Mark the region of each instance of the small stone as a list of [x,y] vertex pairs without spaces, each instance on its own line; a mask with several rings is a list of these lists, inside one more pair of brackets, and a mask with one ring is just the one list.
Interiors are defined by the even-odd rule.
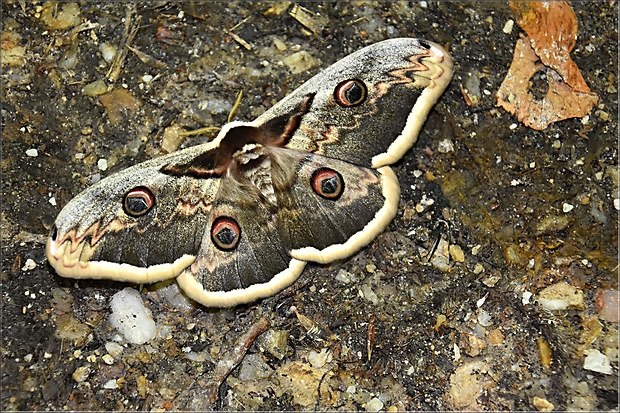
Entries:
[[146,376],[142,375],[137,377],[136,378],[136,382],[137,386],[138,394],[142,399],[146,398],[147,381]]
[[619,319],[619,313],[618,290],[612,289],[607,289],[605,290],[601,290],[597,295],[595,301],[595,308],[600,318],[605,321],[613,322],[618,323]]
[[184,139],[185,138],[183,135],[184,129],[179,125],[175,124],[165,128],[162,140],[162,148],[165,152],[170,153],[176,151]]
[[196,303],[188,297],[185,294],[180,288],[175,280],[164,280],[154,285],[154,289],[160,297],[164,299],[167,304],[182,312],[187,312],[191,311],[196,307]]
[[288,343],[289,331],[285,330],[275,330],[271,329],[260,335],[257,341],[257,346],[262,352],[266,351],[273,356],[280,360],[282,360],[286,355],[289,349]]
[[77,382],[78,383],[85,381],[88,377],[90,373],[90,366],[88,365],[83,365],[85,366],[78,367],[74,372],[72,375],[73,380]]
[[107,84],[102,80],[98,80],[86,85],[82,89],[82,93],[87,96],[98,96],[103,94],[107,92],[108,88]]
[[570,204],[566,203],[563,203],[563,212],[567,213],[573,210],[574,208],[574,206]]
[[543,338],[544,337],[539,337],[536,341],[539,359],[540,363],[546,370],[550,367],[553,360],[553,355],[551,347],[548,341]]
[[511,33],[514,25],[514,21],[511,19],[509,19],[505,24],[502,30],[503,32],[507,34]]
[[326,364],[332,361],[332,355],[328,348],[324,348],[319,352],[311,350],[308,357],[308,362],[315,368],[322,368]]
[[583,291],[580,290],[564,282],[560,282],[543,289],[538,295],[537,300],[541,306],[548,310],[559,310],[574,309],[581,310],[585,309]]
[[107,161],[106,159],[99,159],[97,163],[98,169],[102,171],[103,171],[107,170],[108,166]]
[[287,47],[285,43],[280,38],[276,37],[273,40],[275,46],[279,51],[283,51],[287,49]]
[[454,152],[454,146],[453,142],[449,139],[443,139],[443,140],[439,142],[437,150],[440,153],[446,154],[447,153]]
[[254,381],[270,377],[274,371],[263,359],[260,355],[256,354],[250,354],[243,358],[239,371],[239,379],[246,381]]
[[576,379],[571,379],[569,388],[574,389],[572,397],[570,397],[570,403],[567,404],[566,411],[583,411],[581,412],[590,411],[594,411],[599,402],[598,403],[596,392],[589,388],[588,383],[584,381],[578,383]]
[[458,367],[450,377],[450,389],[449,393],[452,409],[457,410],[479,411],[484,410],[479,401],[479,399],[483,392],[493,386],[488,376],[489,367],[482,361],[475,360]]
[[117,52],[117,48],[113,45],[109,43],[105,42],[99,44],[99,49],[106,63],[111,63],[114,58],[115,57]]
[[36,262],[33,260],[29,258],[30,259],[27,259],[24,265],[21,269],[23,270],[21,271],[28,271],[33,269],[36,268]]
[[460,349],[456,343],[454,343],[453,348],[454,355],[453,356],[453,361],[457,361],[461,359],[461,356]]
[[71,2],[63,4],[44,3],[43,7],[41,10],[40,20],[44,23],[47,29],[54,30],[65,30],[77,25],[82,22],[82,17],[79,4],[76,2]]
[[144,306],[140,293],[134,289],[128,287],[113,295],[110,305],[112,312],[109,319],[111,325],[121,333],[128,342],[136,344],[142,344],[154,338],[158,332],[150,310]]
[[110,354],[106,354],[102,356],[102,360],[103,360],[105,364],[111,365],[114,363],[114,359]]
[[489,332],[488,338],[492,345],[499,345],[503,344],[505,338],[502,332],[498,329],[494,329]]
[[445,239],[441,238],[438,244],[434,254],[431,259],[432,266],[440,270],[446,272],[450,272],[451,268],[449,261],[449,244]]
[[490,326],[493,324],[492,317],[489,312],[480,308],[479,307],[478,314],[478,322],[481,326],[486,327]]
[[62,340],[66,340],[71,342],[80,347],[86,340],[91,332],[90,327],[86,324],[81,322],[74,317],[71,313],[68,313],[58,316],[56,326],[56,331],[55,333],[56,337]]
[[30,157],[37,157],[38,155],[38,150],[36,149],[30,149],[26,150],[26,155]]
[[381,410],[383,408],[384,404],[379,398],[375,397],[374,397],[366,403],[366,411],[373,412],[377,412]]
[[453,244],[449,246],[449,252],[452,259],[456,262],[464,262],[464,253],[460,246],[455,244]]
[[116,389],[118,388],[118,384],[116,379],[110,379],[112,380],[108,380],[103,386],[104,389]]
[[500,280],[501,279],[500,275],[496,274],[490,274],[482,279],[482,283],[486,286],[491,288],[495,286]]
[[534,397],[533,400],[533,404],[539,412],[540,411],[553,411],[554,409],[554,405],[545,399],[538,397]]
[[613,370],[611,366],[609,358],[596,349],[588,349],[583,352],[586,356],[583,367],[584,369],[604,374],[609,375],[613,374]]
[[[99,101],[105,110],[109,121],[111,125],[117,125],[137,110],[141,106],[142,102],[138,99],[128,90],[122,87],[118,87],[98,96]],[[127,147],[131,145],[130,143]]]
[[120,344],[113,342],[107,342],[105,345],[106,350],[109,354],[111,356],[117,358],[121,355],[124,349]]
[[306,71],[320,64],[320,61],[314,58],[311,54],[306,51],[302,50],[284,58],[282,61],[286,66],[288,66],[293,74],[298,74]]
[[340,269],[336,275],[335,279],[339,282],[344,284],[348,284],[357,281],[357,277],[353,274],[343,269]]
[[565,215],[546,215],[535,228],[535,235],[538,236],[545,234],[550,234],[564,230],[568,226],[569,222],[569,218]]
[[462,333],[460,336],[458,345],[460,350],[469,356],[475,357],[481,354],[484,349],[486,348],[486,344],[484,340],[479,338],[472,334]]
[[364,284],[361,288],[360,293],[362,297],[371,302],[375,305],[379,303],[379,299],[377,295],[368,284]]

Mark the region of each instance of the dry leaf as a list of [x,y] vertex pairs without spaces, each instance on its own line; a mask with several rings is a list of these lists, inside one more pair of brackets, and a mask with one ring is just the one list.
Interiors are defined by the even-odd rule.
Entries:
[[541,2],[522,2],[513,1],[509,3],[515,15],[517,23],[526,32],[537,55],[545,66],[551,67],[557,71],[565,82],[577,91],[590,92],[575,62],[571,60],[570,53],[576,44],[577,30],[577,21],[574,12],[569,4],[563,1]]
[[[519,39],[515,49],[514,58],[508,73],[497,93],[500,105],[509,112],[516,115],[517,119],[529,127],[538,130],[542,130],[552,123],[569,118],[585,116],[597,102],[598,98],[596,94],[576,91],[563,81],[558,73],[554,70],[541,64],[537,55],[526,39]],[[529,90],[530,80],[539,70],[545,71],[549,87],[547,92],[543,99],[537,100]]]
[[[575,45],[577,33],[577,22],[576,17],[569,3],[562,1],[548,2],[511,1],[509,3],[516,17],[517,22],[529,37],[523,36],[517,43],[512,63],[507,76],[497,93],[498,104],[511,113],[516,114],[517,118],[527,126],[539,130],[545,129],[550,123],[569,118],[585,116],[598,101],[598,96],[591,92],[574,61],[569,56]],[[548,91],[543,99],[537,100],[530,91],[530,79],[540,70],[545,71],[549,86]]]
[[128,90],[122,88],[118,88],[99,96],[100,103],[103,105],[109,118],[110,123],[114,125],[118,124],[123,118],[123,113],[128,112],[133,113],[138,109],[141,103],[140,100],[136,99]]

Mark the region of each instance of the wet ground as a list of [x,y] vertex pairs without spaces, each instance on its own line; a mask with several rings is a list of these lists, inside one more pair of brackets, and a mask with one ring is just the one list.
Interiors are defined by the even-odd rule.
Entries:
[[[509,68],[520,29],[504,30],[514,16],[506,3],[422,3],[389,2],[305,3],[295,19],[290,14],[294,3],[141,3],[134,8],[121,3],[89,3],[51,8],[25,2],[2,3],[2,49],[11,51],[15,61],[2,65],[2,410],[180,410],[202,407],[222,409],[471,410],[618,410],[617,290],[618,286],[618,65],[617,2],[574,3],[580,33],[572,55],[590,88],[601,97],[589,118],[560,121],[541,132],[527,128],[495,105],[495,94]],[[367,44],[397,36],[422,37],[446,46],[456,62],[453,80],[430,116],[416,145],[395,168],[402,187],[401,211],[378,240],[347,261],[326,266],[309,265],[296,284],[270,299],[225,311],[180,304],[152,286],[143,286],[142,297],[161,331],[158,337],[142,345],[123,342],[108,322],[110,298],[127,284],[61,279],[45,260],[44,241],[60,208],[91,182],[176,146],[173,131],[223,125],[240,90],[244,95],[236,118],[250,121],[321,69]],[[227,359],[249,329],[266,318],[268,326],[220,388],[215,403],[208,402],[203,383],[209,383],[218,361]],[[469,107],[459,86],[479,79],[479,102]],[[107,100],[96,97],[97,81],[107,78],[118,93]],[[105,60],[119,44],[129,44],[125,58],[116,63]],[[532,93],[545,94],[545,78],[534,78]],[[188,136],[180,143],[183,148],[201,142],[205,137]]]

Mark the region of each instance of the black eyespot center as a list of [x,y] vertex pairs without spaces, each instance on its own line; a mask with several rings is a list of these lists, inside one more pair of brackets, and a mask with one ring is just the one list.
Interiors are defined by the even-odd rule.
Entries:
[[323,193],[328,194],[335,194],[338,190],[339,182],[337,176],[332,176],[332,177],[324,179],[321,183],[321,189]]
[[211,238],[214,245],[219,249],[223,251],[232,251],[237,247],[241,236],[241,229],[238,223],[233,218],[226,216],[219,216],[213,222],[211,228]]
[[342,81],[334,90],[334,99],[341,107],[353,107],[359,105],[365,101],[367,97],[367,87],[363,81],[356,79]]
[[230,228],[224,228],[221,230],[215,235],[222,244],[228,245],[233,244],[237,236],[236,232]]
[[124,210],[127,215],[134,217],[142,216],[149,212],[155,205],[155,198],[152,192],[148,188],[140,186],[141,187],[136,187],[131,190],[125,195],[123,205]]
[[56,241],[56,240],[58,236],[58,230],[56,225],[53,225],[52,230],[50,236],[50,237],[52,241]]
[[320,168],[315,170],[311,177],[311,187],[315,193],[325,199],[332,200],[338,200],[344,191],[345,185],[342,175],[338,172],[329,168]]

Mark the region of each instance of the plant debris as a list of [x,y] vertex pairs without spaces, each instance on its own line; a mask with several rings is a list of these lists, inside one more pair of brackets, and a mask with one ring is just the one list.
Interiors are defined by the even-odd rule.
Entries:
[[[577,33],[577,22],[575,14],[568,2],[530,2],[512,1],[508,3],[517,19],[517,23],[528,34],[517,41],[513,61],[507,75],[497,93],[498,104],[532,129],[543,130],[552,123],[569,118],[577,117],[581,118],[588,114],[598,101],[598,95],[590,90],[576,64],[569,56],[575,45]],[[548,82],[548,89],[543,98],[537,99],[531,91],[531,81],[538,72],[543,72]]]

